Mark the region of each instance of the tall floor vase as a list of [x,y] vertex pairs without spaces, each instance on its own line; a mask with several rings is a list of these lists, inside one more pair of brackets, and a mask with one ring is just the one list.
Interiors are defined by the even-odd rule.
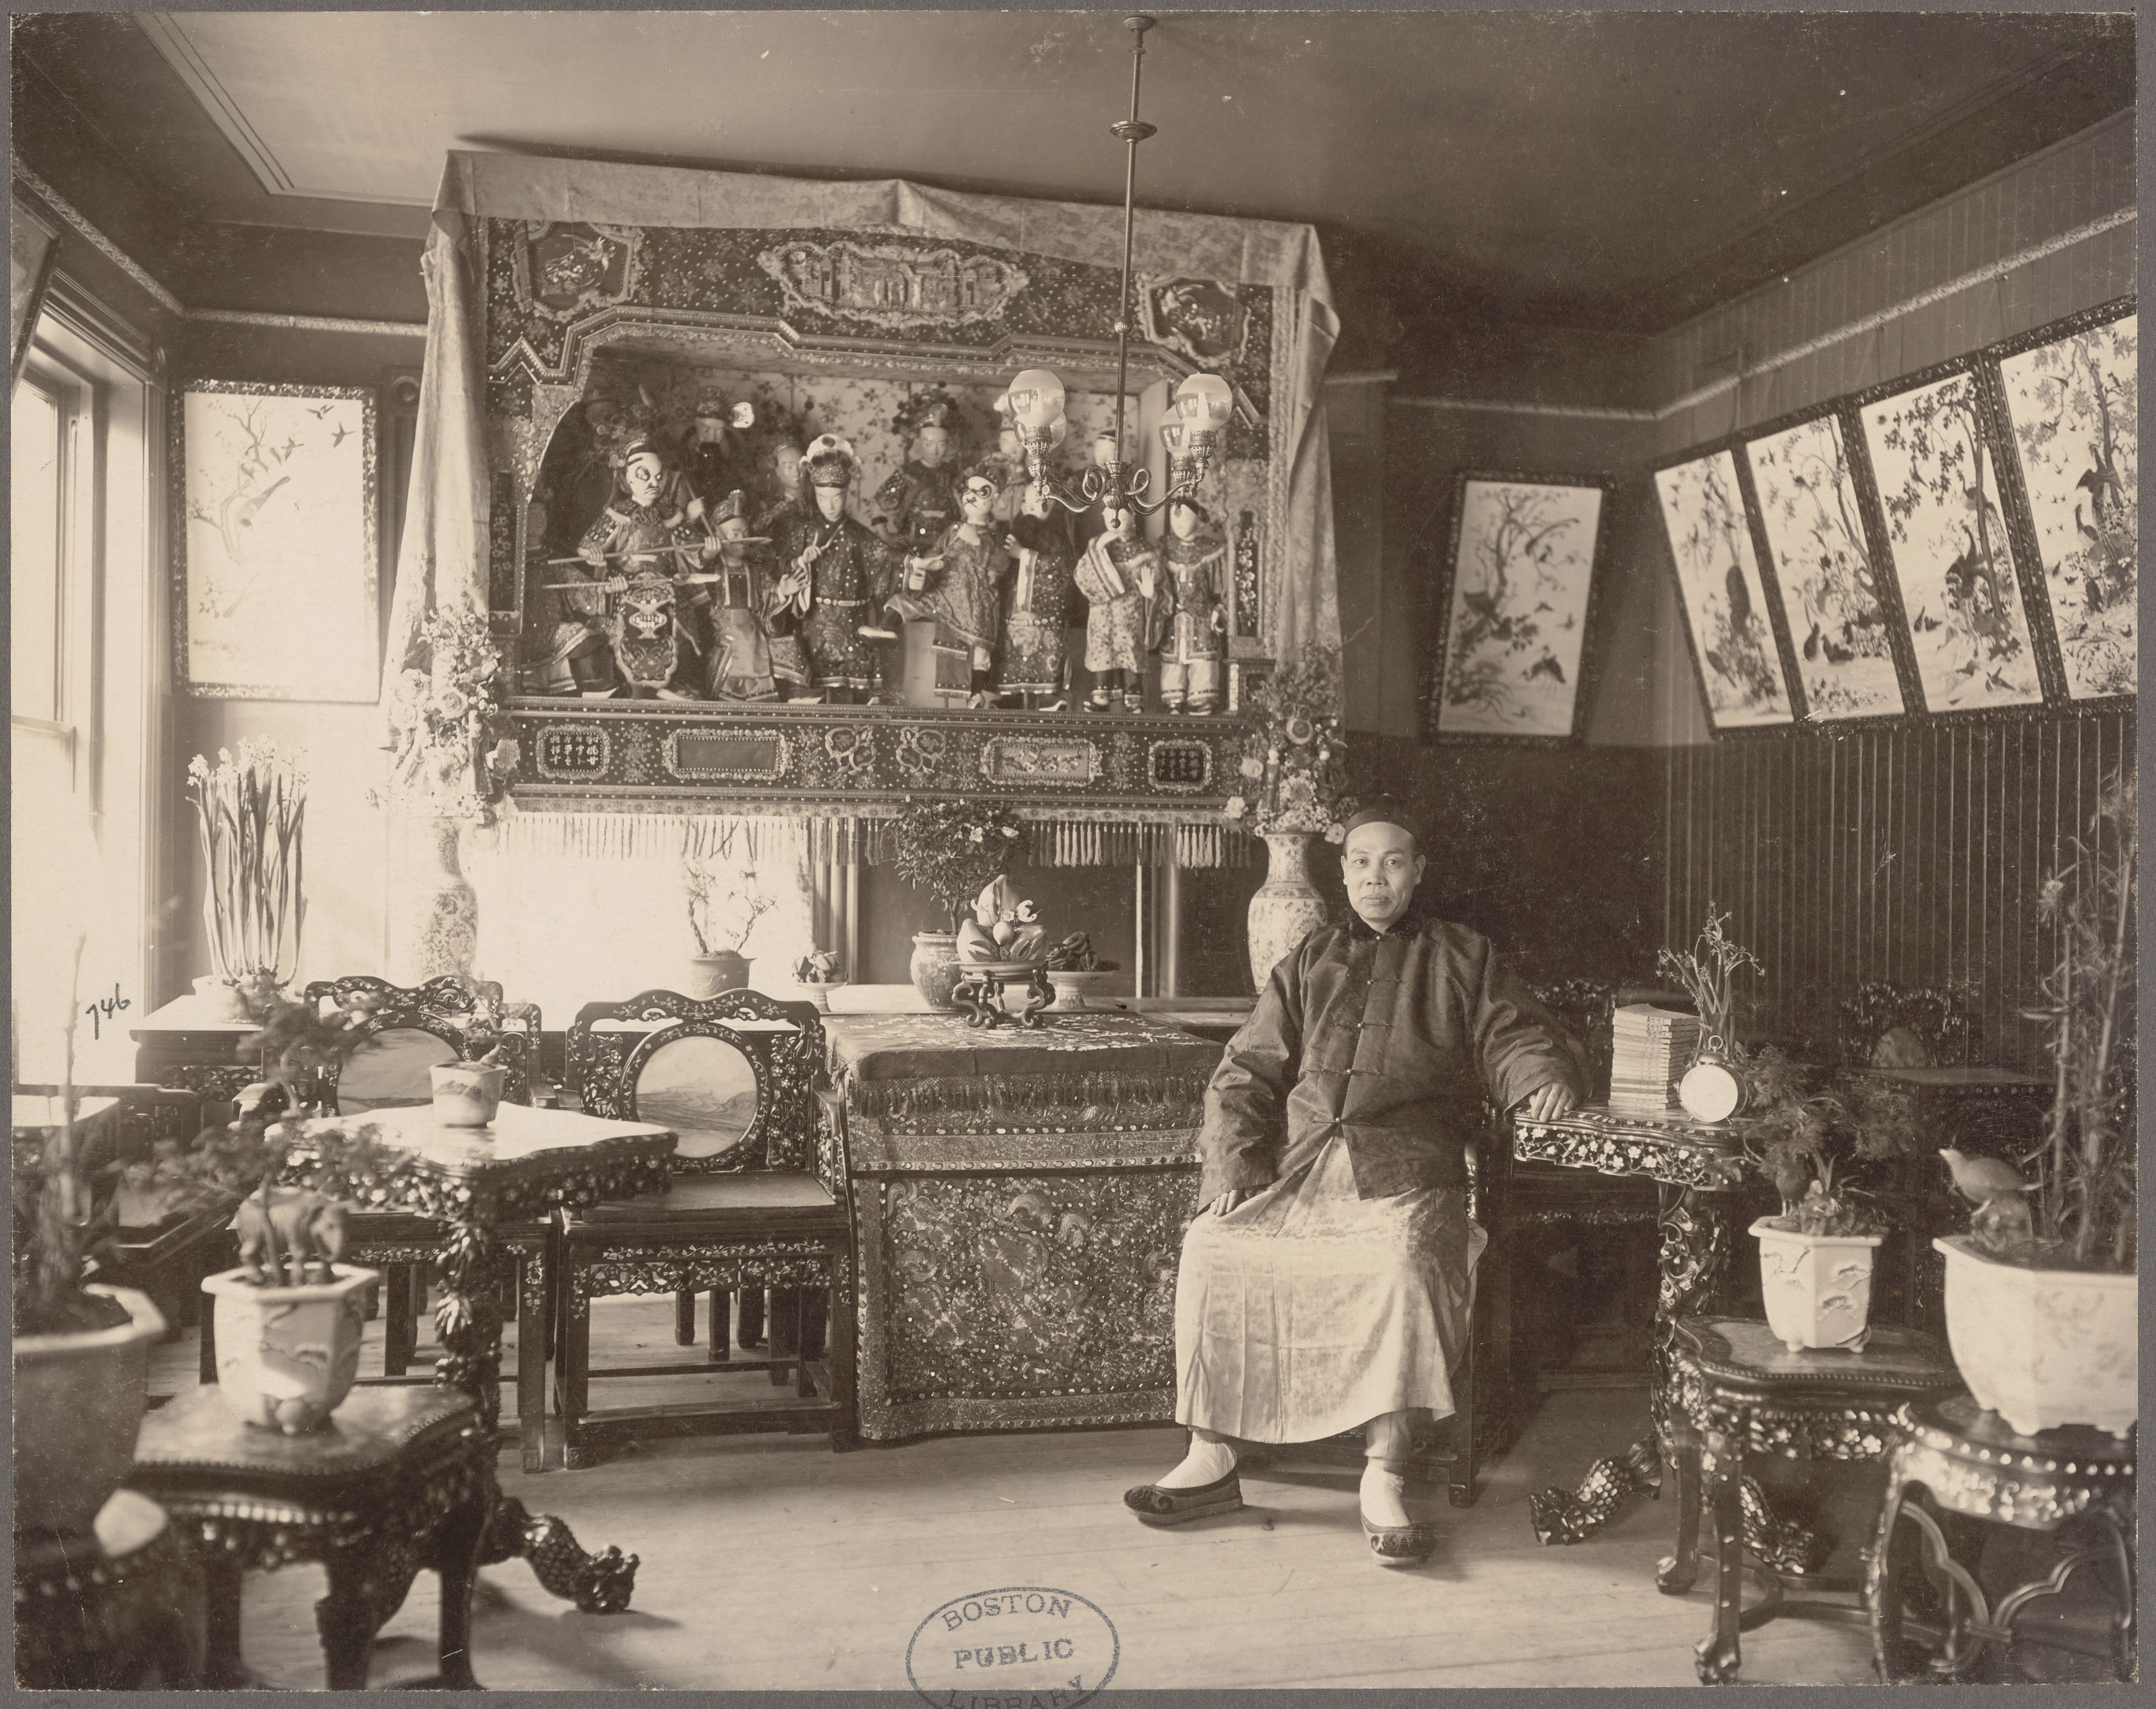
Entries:
[[1312,838],[1308,833],[1263,833],[1269,854],[1266,880],[1252,896],[1248,911],[1248,939],[1254,985],[1261,993],[1275,967],[1312,930],[1325,921],[1330,911],[1311,880],[1308,863]]
[[397,983],[413,986],[442,974],[468,976],[472,973],[476,948],[478,910],[476,892],[460,866],[460,821],[448,818],[415,818],[404,819],[399,828],[398,857],[393,864],[388,910],[390,978]]

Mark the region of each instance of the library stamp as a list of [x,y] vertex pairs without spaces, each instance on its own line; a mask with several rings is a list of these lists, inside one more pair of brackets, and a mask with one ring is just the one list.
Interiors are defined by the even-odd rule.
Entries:
[[1114,1625],[1102,1610],[1083,1597],[1045,1587],[1007,1587],[957,1597],[937,1608],[917,1627],[906,1650],[907,1676],[917,1692],[936,1709],[1076,1709],[1106,1686],[1120,1659],[1120,1641]]

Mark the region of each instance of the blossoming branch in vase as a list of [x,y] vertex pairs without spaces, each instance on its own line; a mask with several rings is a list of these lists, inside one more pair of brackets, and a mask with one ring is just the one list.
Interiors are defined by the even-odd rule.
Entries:
[[509,737],[498,685],[501,658],[483,613],[459,608],[444,608],[428,613],[420,628],[431,668],[403,670],[393,689],[390,710],[394,792],[404,805],[426,813],[490,824],[521,759],[518,742]]
[[1224,815],[1256,834],[1282,832],[1323,834],[1331,840],[1339,840],[1342,821],[1352,809],[1341,758],[1345,742],[1341,731],[1338,651],[1312,645],[1254,691],[1250,700],[1261,721],[1246,738],[1239,768],[1245,786],[1223,805]]

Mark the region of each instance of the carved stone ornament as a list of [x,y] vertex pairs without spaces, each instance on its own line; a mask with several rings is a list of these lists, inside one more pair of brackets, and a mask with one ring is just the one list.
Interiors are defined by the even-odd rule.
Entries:
[[1139,295],[1144,335],[1151,342],[1176,350],[1204,366],[1240,361],[1246,344],[1250,315],[1235,285],[1214,280],[1182,277],[1143,280]]
[[1009,300],[1029,284],[1029,275],[1011,263],[988,255],[963,255],[951,248],[921,249],[903,244],[839,239],[829,242],[793,241],[760,252],[757,264],[780,285],[786,308],[862,321],[888,330],[971,324],[999,318]]
[[634,293],[644,233],[639,228],[576,223],[526,221],[521,240],[511,249],[516,290],[519,304],[555,320],[567,321],[624,301]]

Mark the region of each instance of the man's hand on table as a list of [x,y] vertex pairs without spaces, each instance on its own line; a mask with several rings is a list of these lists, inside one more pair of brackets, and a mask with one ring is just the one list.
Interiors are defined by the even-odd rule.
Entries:
[[1523,1118],[1532,1121],[1544,1122],[1558,1119],[1577,1107],[1578,1099],[1571,1088],[1562,1081],[1550,1081],[1537,1089],[1520,1105],[1518,1112]]
[[1200,1214],[1227,1214],[1255,1194],[1253,1189],[1229,1188],[1203,1207]]

